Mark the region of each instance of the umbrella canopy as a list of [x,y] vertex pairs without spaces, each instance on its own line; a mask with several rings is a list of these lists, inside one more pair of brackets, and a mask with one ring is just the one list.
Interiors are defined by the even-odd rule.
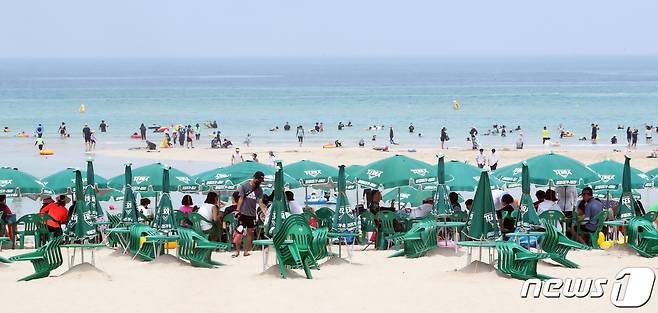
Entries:
[[[68,168],[67,169],[60,171],[46,177],[41,180],[45,185],[55,193],[59,194],[68,193],[75,193],[75,171],[78,169]],[[103,189],[107,188],[107,179],[97,175],[93,174],[93,181],[89,184],[87,172],[79,170],[82,175],[82,180],[83,186],[97,184],[96,188]]]
[[445,157],[442,155],[438,155],[437,170],[437,182],[436,191],[434,195],[434,200],[433,213],[436,215],[441,215],[445,216],[454,213],[448,197],[448,190],[446,184],[445,175]]
[[[97,217],[105,215],[102,208],[97,197],[96,188],[97,188],[96,181],[96,176],[94,173],[93,160],[87,160],[86,182],[87,184],[84,188],[85,206],[86,204],[88,210]],[[107,185],[105,181],[105,188],[107,188]],[[83,182],[84,184],[84,177]]]
[[[429,198],[433,198],[434,192],[430,190],[419,190],[413,187],[409,186],[403,186],[399,188],[399,201],[402,206],[417,206],[422,204],[424,200]],[[398,201],[398,188],[392,190],[387,193],[382,197],[382,201],[386,202],[390,202],[392,200]]]
[[[110,179],[108,185],[112,188],[119,190],[123,188],[126,185],[131,185],[134,191],[140,192],[149,191],[162,191],[163,173],[162,169],[164,165],[158,162],[138,168],[133,170],[133,178],[129,182],[125,180],[125,175],[120,175]],[[182,192],[198,192],[200,189],[193,178],[187,174],[177,169],[171,168],[170,171],[170,176],[174,179],[170,182],[172,190]]]
[[530,179],[529,170],[527,165],[524,161],[522,164],[522,193],[517,214],[517,226],[525,227],[529,227],[532,225],[541,225],[539,218],[530,195]]
[[91,207],[86,205],[83,189],[83,181],[81,171],[76,169],[74,170],[75,190],[75,205],[73,208],[74,212],[70,212],[70,218],[67,224],[67,234],[74,240],[82,240],[86,239],[91,240],[96,237],[96,228],[94,224],[95,222],[96,212],[91,210]]
[[[453,179],[445,183],[451,191],[465,191],[470,192],[475,191],[479,184],[479,179],[480,179],[482,170],[470,164],[454,160],[450,160],[452,161],[445,163],[445,176]],[[491,188],[500,188],[504,186],[504,183],[498,180],[497,178],[490,176],[489,179]]]
[[396,155],[368,164],[355,178],[357,183],[361,185],[373,188],[386,189],[395,187],[406,186],[414,184],[424,184],[436,182],[436,176],[435,171],[430,164],[401,155]]
[[630,157],[625,156],[625,162],[623,166],[622,185],[622,193],[619,202],[616,219],[628,219],[634,216],[642,214],[636,201],[633,196],[632,191],[632,184],[631,180],[632,178],[630,162]]
[[162,178],[163,176],[162,187],[163,185],[162,195],[160,199],[159,204],[155,211],[154,218],[152,224],[153,227],[161,231],[168,232],[174,230],[176,226],[176,223],[173,206],[169,192],[170,186],[170,167],[167,166],[162,169],[163,173]]
[[[283,212],[289,212],[289,209],[287,199],[285,196],[283,167],[281,161],[276,162],[277,169],[274,176],[274,184],[273,199],[272,204],[269,211],[269,217],[267,221],[265,229],[270,230],[274,225],[274,229],[272,231],[272,235],[273,237],[277,230],[277,225],[282,225],[283,221]],[[269,230],[267,233],[269,234]]]
[[354,179],[358,174],[364,170],[365,170],[366,167],[362,165],[350,165],[345,168],[346,179],[349,181]]
[[[252,178],[255,172],[260,171],[265,174],[265,179],[263,187],[273,187],[275,179],[276,168],[272,166],[257,162],[251,161],[245,161],[227,167],[215,169],[201,173],[195,176],[196,182],[211,190],[232,190],[236,189],[238,185]],[[292,189],[301,187],[300,183],[291,176],[284,174],[283,177],[285,185]]]
[[357,227],[357,220],[353,210],[350,206],[346,193],[347,182],[346,181],[346,171],[344,165],[340,165],[338,172],[338,192],[336,202],[336,208],[334,211],[332,229],[339,232],[351,231]]
[[657,187],[658,187],[658,168],[656,168],[647,172],[646,173],[648,176],[653,177],[653,185]]
[[500,231],[490,185],[489,184],[489,176],[486,171],[482,171],[479,182],[473,201],[473,205],[467,222],[465,235],[472,240],[478,240],[482,241],[487,240],[496,240],[500,235]]
[[4,167],[0,167],[0,195],[5,195],[9,197],[33,196],[45,193],[50,195],[52,192],[45,184],[35,177],[27,173],[20,171],[16,168]]
[[[593,190],[618,189],[621,187],[624,168],[624,164],[622,163],[610,160],[606,160],[588,165],[591,169],[598,173],[601,181],[590,184]],[[631,167],[630,169],[631,189],[642,189],[651,187],[653,184],[648,175],[637,169]]]
[[306,160],[302,160],[288,165],[284,168],[286,174],[292,177],[301,183],[302,186],[308,186],[324,184],[337,181],[338,177],[338,169],[334,167],[322,163]]
[[130,163],[125,165],[125,172],[123,176],[125,180],[125,185],[124,190],[122,210],[122,222],[128,224],[138,223],[138,218],[137,207],[134,194],[132,186],[130,185],[133,180],[131,165]]
[[[545,186],[575,186],[579,184],[589,184],[600,180],[598,174],[581,162],[565,156],[551,152],[547,154],[537,156],[527,159],[526,162],[530,171],[530,183]],[[521,180],[522,168],[522,163],[511,164],[497,170],[495,176],[501,180],[508,183],[516,183]]]
[[[606,199],[609,197],[612,199],[619,199],[622,195],[623,191],[621,187],[617,189],[615,189],[593,190],[593,196],[602,199]],[[637,200],[641,199],[641,194],[636,190],[632,190],[633,197]]]

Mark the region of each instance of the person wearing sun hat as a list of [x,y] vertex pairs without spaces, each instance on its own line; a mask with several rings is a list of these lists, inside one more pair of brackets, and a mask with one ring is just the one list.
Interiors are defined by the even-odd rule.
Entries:
[[61,225],[66,223],[68,219],[68,211],[66,208],[66,204],[70,202],[70,198],[63,194],[56,197],[55,201],[49,204],[42,209],[40,213],[49,215],[52,218],[47,221],[47,225],[49,232],[53,234],[56,237],[61,236],[63,232],[62,233]]

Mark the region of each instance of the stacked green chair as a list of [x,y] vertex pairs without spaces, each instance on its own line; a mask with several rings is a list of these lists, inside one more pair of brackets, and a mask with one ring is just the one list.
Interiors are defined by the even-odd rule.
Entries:
[[449,217],[450,220],[453,221],[466,222],[468,219],[468,214],[464,211],[454,211]]
[[592,249],[588,246],[577,242],[570,239],[565,235],[557,230],[557,228],[551,223],[545,223],[545,234],[542,239],[541,244],[542,250],[547,253],[552,260],[569,268],[578,268],[579,265],[566,259],[567,254],[571,249],[590,250]]
[[544,225],[549,224],[550,224],[554,226],[560,225],[561,228],[564,223],[566,219],[566,218],[563,212],[555,210],[548,210],[543,212],[539,215],[540,222],[541,220]]
[[658,232],[654,226],[653,222],[641,217],[632,217],[627,228],[628,242],[629,246],[638,252],[641,256],[649,258],[654,257],[658,254]]
[[[199,235],[204,236],[207,240],[212,234],[214,238],[222,238],[222,230],[217,224],[212,221],[210,221],[205,218],[199,213],[193,212],[188,215],[188,219],[192,222],[192,229],[198,233]],[[212,225],[212,228],[206,231],[203,231],[201,225],[203,221]]]
[[[593,218],[598,221],[597,222],[597,227],[594,232],[589,233],[589,238],[590,246],[595,249],[599,249],[598,240],[598,234],[602,231],[604,224],[605,220],[606,222],[608,211],[604,210],[600,212]],[[579,226],[577,229],[580,230]]]
[[435,222],[431,220],[424,220],[414,224],[408,232],[403,236],[402,240],[404,243],[404,248],[396,252],[389,257],[395,257],[404,255],[409,258],[417,258],[423,256],[428,252],[437,247],[437,227]]
[[[312,279],[310,268],[311,265],[318,268],[315,258],[312,252],[313,233],[310,227],[302,215],[293,215],[285,219],[279,230],[276,233],[273,240],[282,279],[287,277],[286,266],[293,268],[303,268],[306,275],[307,279]],[[285,242],[292,239],[292,242]]]
[[312,229],[313,240],[312,245],[312,252],[314,256],[315,260],[320,260],[328,256],[327,245],[328,232],[328,228],[323,227],[319,228]]
[[380,223],[380,227],[377,236],[377,248],[381,250],[387,250],[392,242],[396,250],[399,250],[399,244],[405,234],[401,232],[396,232],[394,228],[394,223],[398,218],[398,214],[394,212],[388,211],[381,211],[377,214],[376,218]]
[[509,275],[514,278],[523,280],[532,279],[537,279],[544,280],[551,278],[548,276],[542,275],[537,273],[537,262],[542,259],[549,257],[549,255],[545,253],[534,253],[527,250],[515,242],[505,241],[496,241],[496,248],[498,256],[497,268],[499,272]]
[[174,214],[175,218],[177,224],[180,225],[180,224],[183,220],[187,219],[187,214],[184,213],[178,210],[174,210]]
[[[0,263],[11,263],[11,261],[1,256],[0,257]],[[1,246],[3,242],[11,240],[7,237],[0,237],[0,244]],[[1,218],[2,212],[0,212],[0,220]]]
[[[107,217],[109,222],[111,223],[109,227],[110,228],[115,228],[120,227],[121,223],[121,214],[112,214],[108,212],[106,212]],[[117,246],[118,243],[120,243],[120,239],[118,234],[114,234],[110,233],[107,238],[108,240],[108,246],[112,248]]]
[[155,246],[155,248],[153,244],[142,244],[141,239],[142,237],[151,236],[156,236],[160,235],[158,231],[147,225],[139,224],[134,224],[129,227],[130,232],[129,241],[129,245],[128,252],[135,257],[139,257],[145,261],[152,261],[158,254],[162,252],[163,247],[160,245]]
[[20,261],[30,261],[34,267],[35,273],[20,279],[19,281],[27,281],[40,278],[48,277],[51,271],[56,269],[63,264],[63,259],[60,248],[64,236],[60,236],[48,242],[33,252],[10,257],[9,260],[13,262]]
[[190,262],[191,265],[196,267],[213,268],[224,264],[212,260],[211,257],[212,252],[217,249],[227,250],[229,246],[228,244],[208,241],[205,237],[190,229],[180,228],[178,230],[179,237],[178,252],[179,257]]
[[16,230],[17,233],[20,237],[19,246],[22,250],[24,247],[25,236],[34,236],[35,248],[40,248],[42,240],[41,240],[45,228],[45,234],[47,234],[47,228],[44,224],[44,219],[41,215],[37,214],[28,214],[23,216],[16,221],[16,226],[22,225],[24,230]]
[[367,233],[370,232],[376,232],[377,228],[375,222],[375,217],[373,213],[369,211],[364,211],[364,212],[360,214],[359,219],[360,219],[361,231],[361,244],[367,244],[368,242]]
[[329,208],[327,207],[322,207],[315,212],[317,219],[318,224],[318,228],[325,227],[330,228],[332,227],[333,219],[334,212]]
[[642,217],[649,221],[653,223],[658,219],[658,211],[648,211],[650,212],[646,212]]

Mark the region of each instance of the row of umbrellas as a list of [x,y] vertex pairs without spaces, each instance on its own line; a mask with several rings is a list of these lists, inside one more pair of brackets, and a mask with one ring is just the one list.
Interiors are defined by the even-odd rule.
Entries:
[[[381,189],[404,187],[400,192],[405,198],[424,199],[443,190],[437,190],[437,184],[451,191],[472,192],[477,188],[482,170],[466,162],[441,160],[442,176],[439,175],[439,167],[401,155],[396,155],[364,166],[354,165],[345,168],[347,190],[362,187]],[[620,195],[624,163],[608,160],[587,165],[562,155],[550,153],[531,158],[523,162],[505,166],[489,176],[490,188],[517,187],[521,181],[523,163],[532,170],[528,180],[532,184],[554,187],[565,186],[592,187],[598,195],[603,194]],[[230,166],[211,170],[192,176],[174,168],[169,169],[171,191],[190,193],[205,191],[235,190],[236,186],[251,178],[255,171],[265,172],[265,188],[273,188],[277,168],[262,163],[246,161]],[[14,168],[2,167],[0,171],[0,194],[11,196],[36,195],[44,193],[73,193],[75,189],[75,169],[69,168],[40,179]],[[128,183],[124,173],[109,180],[94,174],[88,175],[87,171],[80,170],[83,185],[87,185],[89,179],[93,177],[93,184],[99,192],[100,201],[112,197],[117,198],[123,195],[120,191],[127,185],[143,196],[152,196],[163,191],[163,163],[154,163],[132,170],[132,177]],[[282,177],[285,186],[291,189],[303,187],[319,187],[334,188],[339,176],[339,168],[313,161],[303,160],[283,167],[284,173]],[[631,167],[630,172],[631,189],[640,189],[658,185],[658,173],[658,168],[646,173]]]

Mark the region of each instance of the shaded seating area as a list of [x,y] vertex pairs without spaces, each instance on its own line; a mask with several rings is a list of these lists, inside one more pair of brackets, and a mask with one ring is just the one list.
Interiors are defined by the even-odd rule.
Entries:
[[304,270],[307,279],[312,279],[312,275],[310,269],[311,266],[318,268],[315,258],[312,251],[313,235],[312,231],[310,227],[303,216],[299,215],[292,215],[285,220],[274,236],[273,241],[279,266],[281,278],[287,278],[287,273],[286,266],[295,269],[300,268]]

